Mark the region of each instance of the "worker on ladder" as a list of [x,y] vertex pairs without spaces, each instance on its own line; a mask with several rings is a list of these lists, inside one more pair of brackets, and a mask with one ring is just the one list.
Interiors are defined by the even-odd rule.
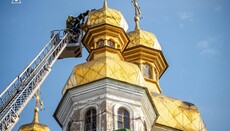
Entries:
[[[69,39],[69,43],[77,43],[78,37],[79,37],[82,26],[84,23],[85,17],[88,15],[89,11],[88,9],[85,13],[82,13],[76,17],[71,16],[73,15],[69,16],[68,17],[66,21],[66,29],[65,31],[70,33]],[[82,20],[82,24],[81,22]]]
[[84,18],[88,15],[89,11],[88,9],[85,13],[82,13],[78,16],[77,17],[69,16],[68,17],[66,21],[66,31],[67,31],[71,32],[75,34],[79,34],[81,29],[82,24],[79,22],[83,21],[81,22],[84,23]]

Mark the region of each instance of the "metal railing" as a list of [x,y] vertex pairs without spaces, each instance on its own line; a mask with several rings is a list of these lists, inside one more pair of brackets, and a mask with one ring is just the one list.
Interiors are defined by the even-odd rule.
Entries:
[[68,43],[68,32],[67,34],[62,30],[56,30],[51,32],[51,39],[33,61],[26,67],[0,95],[0,129],[1,131],[10,130],[12,129],[19,119],[19,116],[21,112],[30,100],[39,87],[47,77],[51,70],[52,65],[53,65],[66,46],[66,43]]
[[23,87],[23,85],[27,83],[28,78],[31,77],[31,76],[44,58],[51,49],[53,46],[55,39],[57,39],[56,35],[55,37],[54,35],[49,42],[47,44],[41,51],[27,67],[15,78],[12,82],[0,95],[0,114],[2,114],[4,108],[9,102],[15,94],[16,93],[19,91],[17,90],[21,88],[19,87]]

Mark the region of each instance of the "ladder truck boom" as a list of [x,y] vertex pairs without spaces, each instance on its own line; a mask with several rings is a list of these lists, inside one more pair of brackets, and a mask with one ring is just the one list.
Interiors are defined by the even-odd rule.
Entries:
[[[53,65],[59,57],[60,58],[77,57],[81,57],[81,53],[82,49],[81,44],[82,32],[77,35],[73,35],[69,33],[66,33],[62,30],[56,30],[51,32],[51,38],[50,40],[41,51],[35,58],[6,88],[0,95],[0,131],[12,130],[12,129],[18,121],[20,117],[19,116],[22,111],[35,93],[40,86],[46,78],[50,72]],[[75,43],[69,43],[71,38],[75,40]]]

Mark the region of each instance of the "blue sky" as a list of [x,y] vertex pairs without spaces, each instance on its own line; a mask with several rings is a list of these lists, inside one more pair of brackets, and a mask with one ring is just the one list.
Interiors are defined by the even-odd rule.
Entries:
[[[161,77],[160,84],[164,94],[176,98],[194,103],[199,109],[207,126],[210,131],[223,131],[230,130],[229,121],[230,115],[229,111],[230,107],[230,91],[228,83],[229,82],[230,66],[230,43],[228,39],[230,34],[230,19],[229,15],[230,11],[230,1],[226,0],[137,0],[141,8],[143,14],[143,18],[140,23],[142,29],[153,32],[157,36],[169,65],[169,67],[163,76]],[[65,28],[65,20],[68,15],[77,15],[89,9],[98,8],[102,7],[103,0],[33,0],[21,0],[22,4],[12,5],[10,0],[0,0],[0,39],[1,43],[0,54],[0,91],[3,91],[6,86],[26,67],[40,51],[49,40],[51,30]],[[40,122],[48,125],[52,131],[60,131],[61,129],[52,116],[61,98],[61,91],[74,66],[75,65],[84,62],[88,54],[84,48],[83,58],[73,59],[66,59],[57,61],[53,67],[52,71],[41,87],[42,92],[41,96],[44,100],[46,110],[40,111]],[[109,7],[119,10],[122,12],[129,25],[128,31],[134,30],[134,23],[133,21],[134,11],[131,0],[108,0]],[[33,115],[33,109],[35,102],[33,98],[21,114],[21,118],[14,130],[16,131],[20,125],[31,122]]]

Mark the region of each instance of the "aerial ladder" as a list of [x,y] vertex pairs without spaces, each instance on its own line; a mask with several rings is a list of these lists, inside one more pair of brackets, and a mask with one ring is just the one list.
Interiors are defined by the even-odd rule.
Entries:
[[78,34],[67,33],[63,30],[55,30],[51,32],[51,38],[50,40],[41,51],[30,64],[26,67],[0,95],[0,131],[5,131],[12,130],[20,118],[20,114],[25,107],[41,85],[51,71],[53,65],[57,59],[61,59],[71,57],[81,57],[82,53],[82,47],[81,40],[83,36],[83,32],[82,31]]

